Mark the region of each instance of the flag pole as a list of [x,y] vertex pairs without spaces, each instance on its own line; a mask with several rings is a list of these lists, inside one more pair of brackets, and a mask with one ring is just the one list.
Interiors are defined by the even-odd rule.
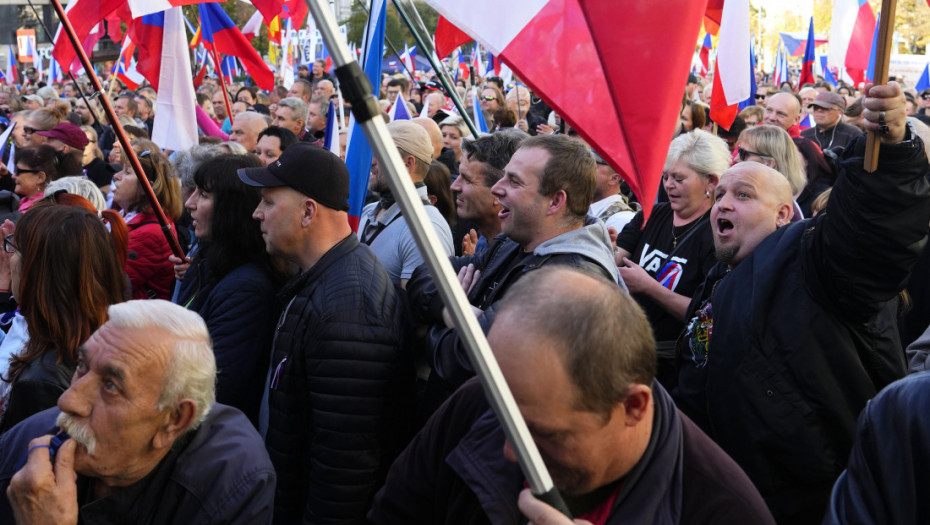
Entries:
[[[70,63],[65,70],[77,90],[92,116],[95,122],[98,126],[102,126],[95,110],[86,97],[83,90],[70,71]],[[50,43],[54,44],[54,39],[49,30],[44,23],[37,9],[31,0],[27,0],[46,36]]]
[[[876,52],[873,85],[887,84],[893,35],[893,25],[895,17],[896,0],[883,0],[879,24],[878,40],[876,46]],[[868,131],[863,168],[869,172],[874,172],[877,168],[881,137],[878,131]]]
[[[83,48],[78,41],[75,31],[59,0],[50,0],[59,17],[62,27],[82,64],[95,90],[91,98],[103,95],[103,88]],[[172,230],[171,224],[158,201],[146,176],[140,176],[138,179],[167,240],[173,254],[185,261],[185,254]],[[110,101],[107,97],[103,96],[102,101],[103,108],[120,143],[124,154],[129,160],[132,168],[136,174],[145,174],[137,155],[132,148],[130,141],[117,117]]]
[[214,46],[211,46],[211,54],[212,54],[216,70],[215,71],[219,73],[219,75],[223,89],[224,100],[228,116],[230,120],[230,125],[233,125],[233,118],[227,84],[222,71],[222,64],[219,59],[219,56]]
[[381,108],[373,95],[369,79],[338,36],[334,17],[326,0],[305,0],[336,66],[336,74],[347,100],[351,105],[357,124],[361,126],[382,170],[388,174],[388,182],[430,271],[441,297],[452,317],[490,405],[495,412],[533,493],[568,515],[567,508],[557,491],[525,423],[462,287],[458,282],[448,258],[441,248],[441,244],[411,179],[407,174],[397,149],[381,116]]
[[[429,45],[420,33],[414,26],[410,18],[405,10],[397,0],[391,0],[396,10],[413,35],[420,49],[423,50],[433,68],[437,73],[440,80],[459,112],[459,116],[463,118],[473,137],[477,138],[479,133],[474,123],[470,117],[452,84],[449,79],[447,73],[440,65],[437,61],[434,48]],[[422,32],[426,32],[424,27]]]

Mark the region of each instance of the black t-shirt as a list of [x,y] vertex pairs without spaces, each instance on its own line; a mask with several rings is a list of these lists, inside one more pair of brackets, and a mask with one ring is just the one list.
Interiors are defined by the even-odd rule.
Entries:
[[[642,230],[643,212],[638,212],[618,236],[617,246],[631,253],[631,260],[645,269],[648,273],[674,292],[690,298],[716,262],[712,232],[709,220],[704,220],[703,224],[697,224],[702,218],[674,229],[678,239],[677,249],[673,248],[673,211],[668,203],[660,203],[655,206],[646,227]],[[643,294],[632,294],[647,314],[654,331],[657,341],[675,341],[684,327],[684,321],[674,318],[660,304]],[[694,231],[688,231],[694,225]],[[669,261],[670,254],[674,260]]]

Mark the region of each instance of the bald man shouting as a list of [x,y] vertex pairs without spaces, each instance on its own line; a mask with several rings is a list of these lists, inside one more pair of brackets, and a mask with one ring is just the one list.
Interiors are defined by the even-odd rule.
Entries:
[[[887,384],[904,375],[905,367],[895,325],[896,296],[922,248],[930,218],[930,171],[921,141],[906,125],[904,95],[896,83],[868,88],[863,103],[866,128],[882,132],[878,170],[872,174],[862,170],[865,136],[851,143],[840,162],[841,171],[824,215],[791,224],[793,196],[784,176],[760,163],[741,163],[724,172],[716,189],[711,219],[718,263],[695,294],[685,319],[691,320],[679,341],[680,371],[676,401],[746,472],[762,494],[779,523],[820,523],[833,482],[845,466],[854,436],[856,420],[865,403]],[[789,101],[779,93],[769,102]]]

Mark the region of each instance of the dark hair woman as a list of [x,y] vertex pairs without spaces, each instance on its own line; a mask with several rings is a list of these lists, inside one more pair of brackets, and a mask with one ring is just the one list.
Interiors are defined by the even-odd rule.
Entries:
[[284,276],[276,271],[266,250],[259,223],[250,218],[261,198],[258,188],[247,186],[237,177],[237,169],[262,167],[263,163],[253,155],[226,155],[201,164],[194,174],[195,189],[186,203],[198,243],[190,255],[192,265],[186,270],[174,302],[199,313],[206,323],[212,339],[218,370],[216,401],[240,408],[256,425],[277,314],[275,296]]
[[[4,397],[1,433],[33,414],[55,405],[58,397],[69,385],[77,360],[78,348],[106,319],[108,306],[126,300],[128,295],[125,273],[115,245],[121,239],[125,242],[125,226],[117,214],[108,215],[110,229],[123,232],[123,236],[112,236],[98,216],[85,208],[93,205],[79,206],[59,205],[43,202],[21,217],[15,229],[15,233],[4,238],[4,253],[9,256],[10,289],[20,306],[20,310],[28,328],[28,339],[22,351],[12,356],[9,369],[3,379],[10,385]],[[87,199],[71,195],[74,201]]]
[[803,166],[806,172],[808,182],[797,198],[797,203],[805,217],[813,217],[813,203],[820,194],[832,187],[836,177],[833,169],[826,159],[820,147],[812,141],[801,137],[792,139],[800,154]]
[[15,185],[14,192],[21,196],[19,211],[24,212],[30,208],[33,204],[44,196],[44,190],[48,183],[60,177],[61,156],[51,145],[42,144],[37,146],[24,148],[16,151],[15,162],[16,166],[13,175]]
[[[170,290],[174,279],[173,266],[168,258],[171,253],[170,247],[143,190],[142,184],[131,166],[126,165],[122,170],[114,175],[115,188],[112,201],[121,209],[130,232],[129,237],[130,256],[126,268],[130,279],[133,300],[150,298],[170,299]],[[180,217],[182,209],[179,183],[172,166],[165,155],[161,153],[151,141],[138,139],[132,143],[146,177],[150,183],[157,199],[165,214],[172,223]]]

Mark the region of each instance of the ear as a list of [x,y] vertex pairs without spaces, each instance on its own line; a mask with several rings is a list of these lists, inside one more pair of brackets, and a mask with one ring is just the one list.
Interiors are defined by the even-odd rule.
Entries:
[[613,172],[608,182],[609,187],[610,186],[619,186],[621,182],[621,178],[618,172]]
[[416,163],[416,159],[411,155],[403,157],[403,162],[406,169],[408,173],[413,173]]
[[437,197],[434,195],[428,195],[428,197],[430,204],[435,206],[435,205],[437,201]]
[[38,183],[39,185],[43,185],[47,184],[48,180],[48,177],[45,171],[40,171],[36,173],[37,180],[38,178]]
[[793,216],[794,212],[793,204],[782,203],[777,206],[776,211],[776,226],[779,228],[788,224]]
[[563,190],[559,190],[551,196],[547,212],[547,215],[552,215],[557,213],[567,207],[567,193]]
[[634,383],[628,389],[627,394],[623,401],[619,404],[616,410],[623,410],[625,414],[626,426],[634,426],[645,419],[652,403],[652,391],[650,387],[644,384]]
[[762,158],[763,162],[762,163],[767,166],[773,169],[775,169],[776,163],[775,159],[770,157],[766,157]]
[[170,448],[173,444],[182,434],[188,430],[193,423],[197,407],[195,401],[188,399],[183,399],[177,406],[166,414],[165,420],[152,439],[152,444],[153,448],[158,449]]
[[705,185],[706,191],[710,193],[711,196],[713,196],[716,187],[719,183],[720,178],[719,175],[711,173],[711,174],[706,175],[705,180],[706,178]]
[[317,209],[318,203],[314,200],[309,198],[305,198],[303,204],[303,214],[301,218],[301,225],[304,227],[308,227],[314,220],[318,210]]

